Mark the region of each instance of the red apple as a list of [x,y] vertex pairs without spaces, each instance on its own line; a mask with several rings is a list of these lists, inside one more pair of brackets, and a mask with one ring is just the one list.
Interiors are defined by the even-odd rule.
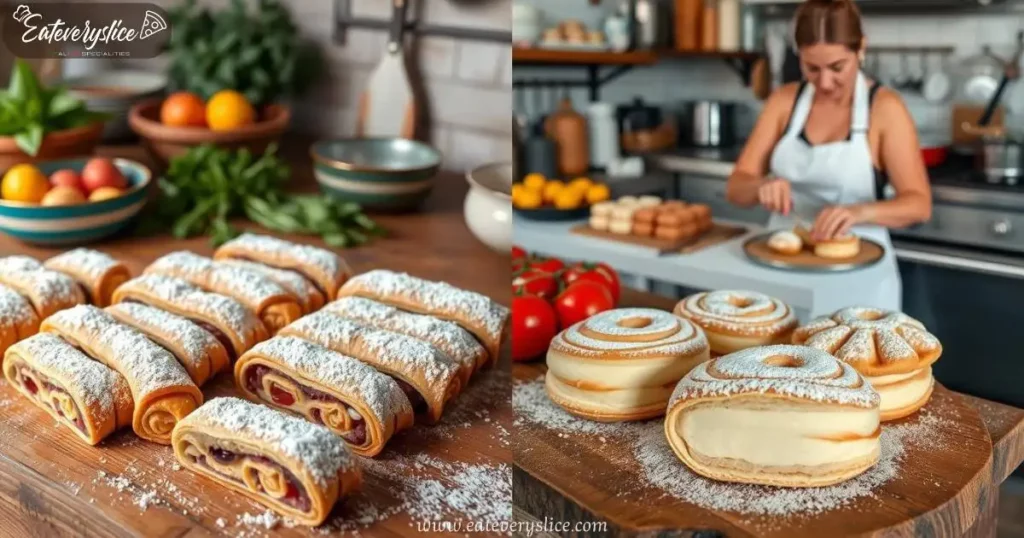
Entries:
[[70,187],[80,191],[85,191],[85,188],[82,182],[82,179],[78,172],[70,169],[62,169],[55,172],[50,176],[49,181],[53,187],[59,187],[61,186]]
[[94,158],[88,161],[81,174],[83,184],[86,191],[90,193],[102,187],[111,187],[120,190],[124,190],[127,186],[127,181],[124,176],[111,160],[104,158]]

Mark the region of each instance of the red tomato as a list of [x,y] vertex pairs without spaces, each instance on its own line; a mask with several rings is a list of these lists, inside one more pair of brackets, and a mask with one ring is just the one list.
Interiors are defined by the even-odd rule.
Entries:
[[512,288],[513,294],[526,294],[535,295],[547,299],[553,298],[558,292],[559,283],[557,279],[553,274],[531,267],[514,274],[512,282]]
[[546,352],[551,341],[556,335],[558,331],[558,323],[554,309],[545,299],[532,295],[515,296],[512,301],[512,360],[517,361],[527,361],[541,356]]
[[513,245],[511,248],[511,256],[513,260],[522,259],[527,257],[528,255],[526,251],[520,247]]
[[539,258],[530,262],[529,267],[539,269],[553,274],[558,272],[564,268],[565,266],[564,262],[556,258],[551,258],[543,259]]
[[567,285],[580,280],[591,281],[606,286],[610,293],[615,304],[618,304],[621,290],[618,275],[611,268],[604,264],[598,264],[578,263],[571,266],[563,273],[562,278],[563,282]]
[[554,302],[559,321],[563,329],[603,311],[611,310],[615,305],[610,292],[606,286],[593,281],[581,280],[570,285],[557,296]]

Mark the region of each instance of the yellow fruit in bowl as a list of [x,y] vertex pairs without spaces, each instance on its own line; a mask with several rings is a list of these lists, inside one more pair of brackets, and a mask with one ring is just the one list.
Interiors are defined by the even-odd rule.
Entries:
[[64,206],[80,204],[88,201],[82,191],[74,187],[68,186],[56,186],[44,195],[41,201],[41,205],[46,206]]
[[526,176],[523,181],[523,185],[529,189],[539,191],[543,190],[547,180],[543,174],[537,173],[531,173]]
[[580,177],[572,180],[569,184],[569,188],[586,192],[594,183],[591,179],[584,177]]
[[223,131],[235,129],[251,124],[255,121],[255,110],[246,98],[239,92],[232,90],[222,90],[211,97],[206,106],[206,123],[211,130],[218,131]]
[[566,188],[565,184],[559,180],[551,180],[544,185],[543,192],[543,199],[545,203],[554,203],[554,201],[560,192]]
[[584,198],[584,193],[580,191],[569,188],[562,190],[554,202],[556,208],[562,210],[571,210],[580,208],[583,204]]
[[524,209],[538,209],[543,203],[542,194],[539,190],[526,189],[520,197],[516,206],[517,208]]
[[512,186],[511,196],[513,204],[516,205],[518,201],[528,189],[522,183],[517,183]]
[[586,199],[589,204],[594,204],[605,201],[610,199],[610,190],[608,186],[604,184],[594,184],[586,190]]
[[122,195],[123,191],[114,187],[101,187],[91,192],[89,199],[90,202],[97,202],[116,198]]
[[36,204],[40,203],[51,187],[47,176],[34,166],[30,164],[19,164],[10,168],[4,175],[0,187],[0,198],[10,201]]

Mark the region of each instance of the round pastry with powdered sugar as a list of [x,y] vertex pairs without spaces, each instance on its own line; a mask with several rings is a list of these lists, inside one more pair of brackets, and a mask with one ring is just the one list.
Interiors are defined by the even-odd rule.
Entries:
[[551,400],[571,413],[589,419],[603,422],[642,420],[663,415],[674,384],[693,368],[710,357],[709,345],[702,330],[687,320],[661,310],[641,308],[629,308],[602,312],[563,331],[552,341],[547,356],[546,390]]
[[792,342],[826,351],[855,368],[868,380],[881,396],[881,417],[883,421],[893,420],[912,414],[926,404],[933,390],[934,382],[931,366],[942,354],[942,346],[938,339],[927,330],[922,323],[900,312],[867,307],[847,307],[829,316],[820,317],[795,330]]
[[679,382],[670,400],[665,423],[666,438],[677,456],[696,473],[716,480],[789,487],[820,487],[838,483],[858,475],[877,463],[880,455],[880,430],[879,396],[855,369],[823,351],[803,346],[777,345],[746,349],[700,364]]
[[688,319],[705,330],[713,354],[722,355],[752,347],[774,344],[788,343],[792,333],[798,322],[792,310],[786,303],[758,292],[741,290],[720,290],[694,294],[682,300],[673,311],[677,315]]

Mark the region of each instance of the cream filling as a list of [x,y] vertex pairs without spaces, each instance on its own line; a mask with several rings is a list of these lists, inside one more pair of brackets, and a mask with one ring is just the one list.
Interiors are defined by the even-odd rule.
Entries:
[[556,396],[583,410],[614,414],[627,414],[652,406],[666,406],[674,388],[673,386],[661,387],[634,388],[618,390],[606,390],[598,391],[584,390],[565,384],[550,371],[546,375],[546,382],[548,390]]
[[882,412],[899,409],[912,405],[923,397],[932,386],[934,380],[929,366],[926,375],[922,379],[908,380],[921,372],[921,369],[905,374],[898,374],[874,377],[865,376],[865,378],[880,395],[880,408]]
[[566,384],[587,390],[638,389],[648,387],[661,387],[676,383],[697,365],[709,359],[710,355],[707,350],[691,357],[671,357],[607,359],[581,357],[550,350],[547,356],[547,367]]
[[813,466],[831,464],[868,457],[880,447],[878,437],[873,435],[879,428],[880,418],[879,409],[850,408],[819,410],[796,405],[784,407],[750,406],[739,407],[702,406],[680,413],[678,417],[677,430],[682,432],[683,441],[694,451],[705,457],[738,459],[760,466]]
[[724,355],[749,348],[754,347],[776,344],[784,344],[789,343],[789,337],[791,333],[784,333],[780,335],[737,335],[721,333],[717,332],[713,329],[705,329],[705,333],[709,342],[710,347],[713,352],[719,355]]

